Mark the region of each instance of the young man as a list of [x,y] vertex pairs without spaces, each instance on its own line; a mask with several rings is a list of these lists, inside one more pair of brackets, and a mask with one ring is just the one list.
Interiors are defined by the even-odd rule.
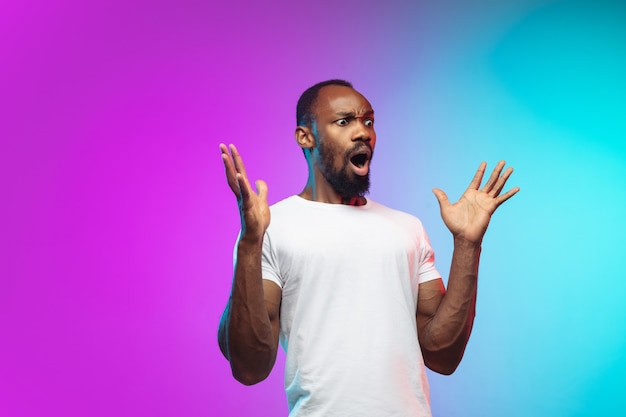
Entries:
[[237,148],[220,145],[228,183],[238,200],[243,227],[237,244],[233,288],[219,328],[219,347],[230,362],[234,378],[245,384],[254,384],[266,378],[274,365],[279,341],[287,353],[285,383],[291,416],[431,416],[425,366],[442,374],[452,374],[461,360],[472,328],[475,311],[478,265],[482,239],[494,210],[520,190],[516,187],[501,193],[512,171],[499,162],[484,186],[480,187],[486,166],[483,162],[459,202],[451,204],[443,190],[433,190],[441,209],[442,218],[455,240],[447,292],[434,263],[434,254],[420,220],[410,215],[391,209],[365,198],[369,185],[369,169],[376,143],[374,112],[368,100],[343,80],[327,80],[306,90],[298,101],[295,139],[305,154],[309,170],[307,182],[302,192],[268,208],[266,183],[257,180],[257,194],[253,191]]

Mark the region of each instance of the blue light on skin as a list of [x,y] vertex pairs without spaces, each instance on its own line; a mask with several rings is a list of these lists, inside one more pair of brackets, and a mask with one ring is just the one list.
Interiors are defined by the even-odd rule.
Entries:
[[318,135],[317,125],[315,121],[311,121],[311,134],[313,135],[315,142],[315,146],[312,148],[305,148],[303,149],[305,157],[307,162],[308,172],[308,177],[307,184],[310,184],[312,187],[312,197],[314,201],[317,201],[317,190],[314,172],[313,163],[313,157],[319,158]]

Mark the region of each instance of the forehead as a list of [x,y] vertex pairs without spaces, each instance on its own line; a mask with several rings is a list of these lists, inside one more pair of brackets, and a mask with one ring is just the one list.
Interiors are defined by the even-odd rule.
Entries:
[[366,98],[358,92],[352,88],[343,86],[331,85],[324,87],[320,90],[313,110],[316,116],[332,116],[341,113],[353,113],[356,115],[360,115],[373,112],[372,106]]

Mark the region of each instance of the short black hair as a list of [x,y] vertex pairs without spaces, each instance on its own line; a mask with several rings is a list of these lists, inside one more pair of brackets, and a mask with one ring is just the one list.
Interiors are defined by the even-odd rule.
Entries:
[[339,79],[332,79],[330,80],[322,81],[312,86],[303,92],[297,103],[296,112],[296,121],[298,126],[310,126],[313,120],[313,114],[312,110],[321,89],[326,86],[334,85],[353,88],[352,84],[347,81]]

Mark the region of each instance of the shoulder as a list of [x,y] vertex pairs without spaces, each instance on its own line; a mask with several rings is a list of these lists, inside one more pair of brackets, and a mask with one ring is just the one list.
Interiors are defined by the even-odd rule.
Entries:
[[300,205],[299,202],[300,198],[295,195],[286,198],[275,203],[270,206],[270,210],[272,214],[277,213],[288,213],[295,210]]
[[306,204],[303,204],[303,200],[297,195],[293,195],[288,197],[273,204],[270,207],[271,220],[267,231],[274,231],[278,229],[282,229],[291,225],[297,224],[299,220],[303,219],[306,215],[307,209]]

